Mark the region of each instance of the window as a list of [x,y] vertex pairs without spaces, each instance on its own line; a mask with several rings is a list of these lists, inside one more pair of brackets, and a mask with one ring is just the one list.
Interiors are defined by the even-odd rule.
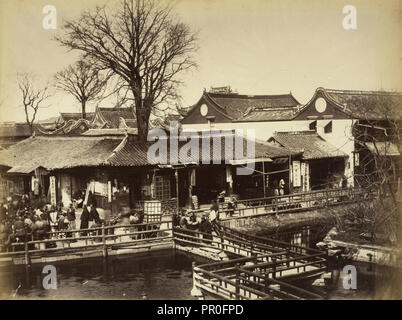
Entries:
[[159,200],[166,200],[170,199],[171,195],[170,194],[170,180],[168,176],[156,176],[155,179],[155,198]]
[[325,125],[324,129],[324,133],[331,133],[332,131],[332,121],[330,121]]
[[312,130],[317,131],[317,121],[314,121],[309,124],[309,129]]

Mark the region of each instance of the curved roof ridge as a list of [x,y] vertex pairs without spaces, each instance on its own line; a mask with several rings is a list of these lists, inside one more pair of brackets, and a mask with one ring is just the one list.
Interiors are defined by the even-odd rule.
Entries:
[[358,90],[340,89],[336,89],[324,88],[320,87],[316,89],[321,89],[329,93],[338,93],[357,94],[383,94],[398,95],[402,95],[402,92],[396,91],[375,90]]
[[231,120],[233,120],[233,117],[226,112],[226,108],[225,108],[216,101],[210,96],[208,92],[204,91],[206,92],[203,92],[203,97],[207,98],[210,102],[214,104],[217,108],[222,109],[217,111],[221,112],[224,116],[225,116]]
[[127,143],[129,136],[130,135],[126,134],[122,141],[118,144],[109,156],[105,159],[104,163],[107,164],[108,164],[110,159],[114,157],[117,153],[123,149]]

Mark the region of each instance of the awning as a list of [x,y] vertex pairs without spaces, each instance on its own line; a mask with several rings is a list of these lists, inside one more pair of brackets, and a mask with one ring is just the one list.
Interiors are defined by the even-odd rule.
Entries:
[[400,153],[397,146],[396,145],[392,143],[387,141],[388,142],[366,142],[365,144],[368,149],[374,154],[378,154],[380,156],[400,156]]
[[285,158],[277,158],[273,160],[273,163],[276,164],[285,164],[289,163],[289,158],[287,157]]
[[195,166],[198,164],[195,162],[187,162],[189,163],[172,164],[158,164],[157,166],[162,169],[167,169],[165,168],[172,169],[181,169],[187,167]]
[[41,168],[43,170],[47,170],[41,166],[31,164],[27,164],[25,165],[21,165],[15,166],[8,170],[7,173],[8,174],[29,174],[33,172],[37,169]]
[[256,159],[243,159],[233,160],[229,160],[229,163],[232,165],[242,165],[250,163],[268,162],[270,162],[274,161],[270,158],[260,158]]

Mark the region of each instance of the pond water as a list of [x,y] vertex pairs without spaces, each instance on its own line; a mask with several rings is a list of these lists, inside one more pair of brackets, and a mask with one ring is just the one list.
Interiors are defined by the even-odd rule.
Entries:
[[27,298],[70,299],[142,299],[145,294],[148,299],[191,299],[192,278],[191,267],[194,259],[173,250],[164,250],[145,255],[111,257],[106,261],[101,258],[67,262],[55,263],[57,274],[58,290],[44,290],[42,284],[42,270],[44,265],[34,265],[29,269],[24,266],[18,267],[13,266],[0,268],[0,299]]
[[[165,250],[142,256],[130,256],[115,258],[109,257],[108,261],[99,258],[82,261],[56,263],[58,286],[57,290],[44,290],[42,284],[42,265],[35,265],[30,268],[23,267],[0,267],[0,299],[42,298],[49,299],[141,299],[145,297],[149,299],[192,299],[190,293],[192,286],[192,275],[191,271],[192,261],[199,263],[206,261],[172,250]],[[379,267],[375,269],[366,264],[355,264],[357,271],[357,290],[344,290],[342,284],[343,280],[342,267],[333,268],[333,278],[331,286],[326,290],[312,286],[313,279],[299,281],[298,285],[308,290],[324,293],[328,299],[371,299],[375,297],[376,287],[378,283],[378,275],[386,275],[390,272]]]
[[[42,284],[43,275],[42,270],[44,265],[33,265],[30,269],[23,266],[16,266],[0,267],[0,299],[42,298],[51,299],[152,299],[193,299],[190,293],[192,286],[192,261],[205,264],[206,260],[173,250],[162,250],[140,255],[129,255],[117,257],[110,257],[106,260],[99,258],[55,263],[57,272],[58,290],[44,290]],[[312,286],[313,279],[306,279],[295,283],[299,286],[307,290],[323,294],[329,299],[374,299],[377,291],[386,289],[393,280],[392,275],[394,271],[390,268],[370,265],[366,263],[349,262],[331,267],[333,277],[331,283],[325,288]],[[297,230],[293,230],[277,236],[278,239],[300,245],[312,247],[325,236],[325,232],[307,227]],[[345,276],[342,270],[345,264],[351,264],[357,268],[357,290],[348,290],[343,288],[343,280]]]

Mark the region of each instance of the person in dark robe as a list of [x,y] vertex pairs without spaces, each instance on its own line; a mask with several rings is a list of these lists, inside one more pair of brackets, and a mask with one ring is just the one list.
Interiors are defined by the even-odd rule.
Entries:
[[100,217],[98,211],[97,211],[95,206],[93,205],[92,204],[91,209],[89,213],[89,221],[92,221],[97,224],[100,224]]
[[22,218],[23,217],[18,216],[13,226],[14,232],[17,239],[17,242],[25,242],[26,240],[26,230],[24,222]]
[[[83,205],[83,210],[81,216],[81,218],[80,229],[88,229],[89,225],[89,212],[86,205]],[[86,236],[87,234],[87,232],[86,231],[81,233],[82,236]]]
[[201,219],[201,221],[199,227],[199,231],[207,234],[203,234],[203,239],[205,239],[203,242],[207,244],[211,244],[211,241],[207,241],[213,239],[212,235],[213,227],[211,223],[208,218],[208,214],[204,214]]

